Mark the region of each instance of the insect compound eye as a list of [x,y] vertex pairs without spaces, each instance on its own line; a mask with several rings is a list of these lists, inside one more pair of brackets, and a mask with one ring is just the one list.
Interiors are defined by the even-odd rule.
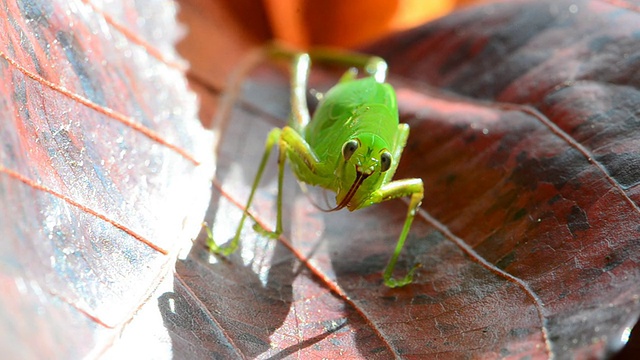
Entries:
[[390,153],[386,151],[381,154],[380,160],[381,164],[381,172],[386,172],[391,167],[392,157]]
[[359,145],[358,141],[354,140],[349,140],[343,145],[342,152],[343,156],[345,160],[349,160],[354,153],[358,149]]

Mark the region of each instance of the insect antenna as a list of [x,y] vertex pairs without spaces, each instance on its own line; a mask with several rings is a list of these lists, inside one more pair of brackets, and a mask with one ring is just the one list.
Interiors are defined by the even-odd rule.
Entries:
[[327,194],[328,194],[328,189],[321,189],[322,193],[322,197],[324,202],[324,206],[318,203],[317,199],[312,195],[310,190],[306,183],[300,182],[299,181],[299,185],[302,191],[305,195],[311,204],[319,210],[323,212],[330,212],[335,210],[335,207],[331,204]]

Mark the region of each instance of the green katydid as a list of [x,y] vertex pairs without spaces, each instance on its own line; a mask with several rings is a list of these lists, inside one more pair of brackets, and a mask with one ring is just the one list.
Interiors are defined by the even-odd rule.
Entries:
[[[228,245],[220,246],[216,244],[208,228],[209,237],[207,243],[211,252],[227,256],[237,249],[243,225],[273,146],[277,144],[279,148],[278,167],[277,220],[274,235],[282,234],[282,196],[285,159],[289,160],[291,169],[299,181],[336,192],[336,206],[326,211],[333,211],[345,208],[352,211],[395,198],[410,196],[408,212],[394,252],[383,274],[384,283],[390,287],[399,287],[411,283],[415,271],[419,265],[415,265],[402,279],[393,279],[392,274],[417,210],[423,198],[423,181],[418,178],[392,181],[409,134],[409,125],[399,124],[397,102],[395,92],[391,86],[385,82],[387,67],[386,62],[378,57],[360,54],[321,50],[307,54],[290,51],[278,46],[271,46],[267,51],[270,56],[288,59],[292,62],[291,91],[291,117],[289,125],[271,130],[267,137],[264,154],[260,164],[243,214],[234,237]],[[339,82],[324,95],[311,119],[306,101],[306,89],[312,58],[319,61],[332,62],[364,69],[368,76],[359,79],[353,68],[346,72]]]

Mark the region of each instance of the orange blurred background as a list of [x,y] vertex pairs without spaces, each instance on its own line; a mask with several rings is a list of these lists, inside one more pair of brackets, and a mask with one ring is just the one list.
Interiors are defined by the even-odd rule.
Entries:
[[489,0],[177,0],[180,8],[179,17],[186,30],[185,36],[178,45],[178,50],[190,63],[189,75],[195,88],[201,86],[223,89],[228,75],[249,50],[272,39],[278,39],[301,49],[319,45],[354,48],[382,37],[389,33],[413,27],[445,15],[461,7]]
[[475,0],[321,0],[263,0],[264,5],[269,25],[274,37],[297,47],[304,48],[314,45],[329,45],[341,47],[354,47],[376,39],[388,33],[413,27],[445,15],[459,7],[483,1]]

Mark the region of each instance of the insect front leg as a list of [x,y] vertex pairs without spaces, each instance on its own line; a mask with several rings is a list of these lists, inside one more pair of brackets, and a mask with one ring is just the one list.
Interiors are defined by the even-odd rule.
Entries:
[[329,189],[334,178],[332,169],[327,164],[320,161],[318,156],[303,137],[297,131],[287,125],[282,131],[280,143],[280,151],[290,160],[291,168],[297,179],[311,185],[319,185]]
[[364,205],[366,206],[382,202],[399,197],[410,196],[410,202],[404,224],[395,249],[393,254],[383,274],[383,278],[385,285],[392,288],[404,286],[412,282],[414,273],[420,265],[418,264],[414,265],[407,275],[399,280],[392,277],[393,271],[404,245],[405,241],[418,208],[422,201],[424,194],[424,188],[422,180],[418,178],[406,179],[394,181],[386,184],[381,188],[373,193],[371,199]]

